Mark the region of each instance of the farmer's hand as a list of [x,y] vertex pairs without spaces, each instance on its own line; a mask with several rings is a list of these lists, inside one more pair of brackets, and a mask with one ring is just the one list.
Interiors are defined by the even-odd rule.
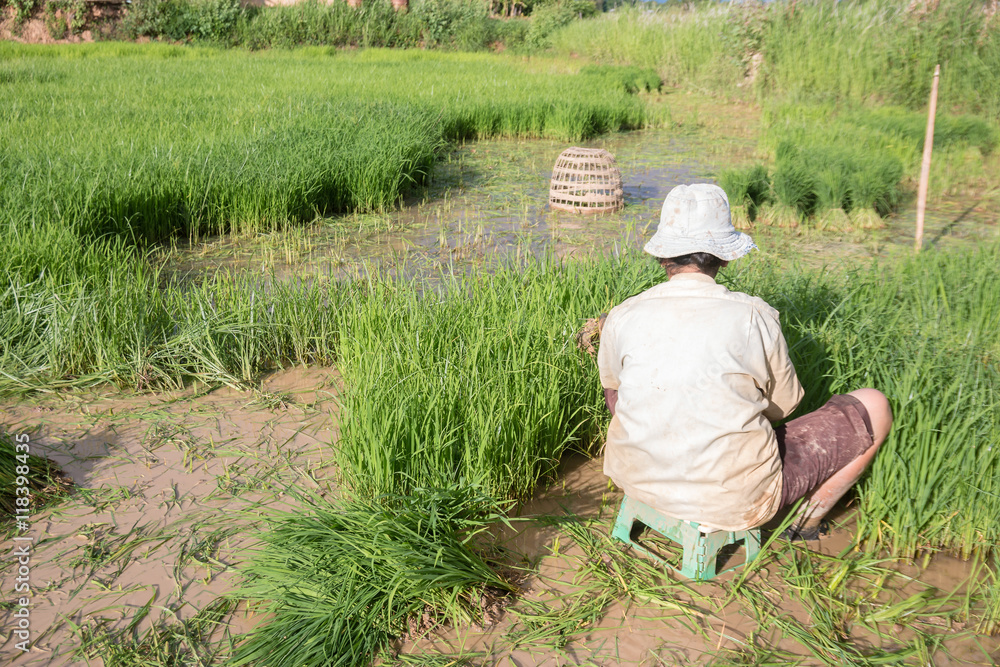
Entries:
[[598,318],[590,318],[586,320],[581,328],[575,335],[576,342],[579,349],[591,355],[595,355],[597,350],[597,346],[607,315],[606,313],[602,313]]

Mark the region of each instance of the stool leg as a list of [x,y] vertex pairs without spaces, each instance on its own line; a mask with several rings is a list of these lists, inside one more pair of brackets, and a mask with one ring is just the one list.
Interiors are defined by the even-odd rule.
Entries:
[[759,556],[761,548],[761,537],[759,529],[752,529],[745,532],[744,546],[746,555],[745,561],[746,565]]
[[686,522],[681,526],[679,540],[683,547],[682,563],[679,572],[684,576],[693,580],[700,580],[704,569],[704,565],[708,556],[708,546],[705,540],[705,536],[692,524]]
[[701,536],[702,549],[702,561],[699,570],[697,579],[701,581],[706,581],[712,579],[717,575],[718,554],[724,545],[731,543],[732,539],[732,533],[728,532],[718,532]]
[[613,538],[627,544],[632,544],[631,533],[635,519],[635,509],[632,505],[631,499],[626,496],[619,510],[612,533]]

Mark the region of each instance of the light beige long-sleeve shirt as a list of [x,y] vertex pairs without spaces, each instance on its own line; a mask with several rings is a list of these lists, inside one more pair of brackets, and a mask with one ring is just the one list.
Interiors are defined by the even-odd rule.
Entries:
[[682,273],[622,303],[610,312],[601,333],[598,361],[602,385],[618,392],[616,412],[610,423],[603,470],[626,493],[670,516],[726,530],[740,530],[762,524],[776,513],[781,495],[781,463],[771,422],[791,414],[803,396],[779,322],[778,312],[761,299],[729,290],[702,273]]

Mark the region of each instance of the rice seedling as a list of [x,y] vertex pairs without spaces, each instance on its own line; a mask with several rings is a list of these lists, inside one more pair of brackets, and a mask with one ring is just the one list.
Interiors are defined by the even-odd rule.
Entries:
[[[54,219],[86,236],[109,233],[156,241],[178,233],[194,236],[228,230],[257,231],[334,212],[384,210],[427,179],[437,151],[447,142],[494,136],[549,136],[574,141],[612,130],[640,127],[646,121],[642,103],[624,89],[619,76],[605,72],[557,74],[483,56],[368,51],[317,58],[298,53],[269,53],[249,58],[245,54],[161,46],[90,45],[65,58],[59,50],[4,44],[0,59],[43,74],[40,83],[6,102],[0,118],[0,168],[7,175],[0,190],[5,220],[17,226]],[[94,126],[93,117],[118,117],[114,127]],[[604,91],[598,99],[584,93],[592,89]],[[101,61],[100,77],[90,63]],[[86,137],[85,144],[69,137]]]
[[588,450],[601,436],[601,400],[592,360],[578,352],[572,337],[586,316],[606,311],[617,301],[640,290],[656,272],[651,263],[604,261],[561,266],[554,261],[529,261],[501,267],[491,274],[441,276],[438,288],[421,289],[414,284],[373,282],[367,295],[342,313],[337,361],[349,390],[342,395],[341,440],[338,455],[346,479],[355,491],[369,497],[425,486],[440,486],[460,482],[481,487],[500,497],[526,497],[538,480],[552,473],[566,447]]
[[990,549],[997,536],[985,513],[997,512],[998,456],[994,443],[997,431],[997,336],[994,328],[1000,315],[994,296],[1000,288],[995,270],[997,248],[991,246],[965,255],[931,254],[901,261],[887,274],[878,266],[866,274],[855,274],[841,287],[808,276],[784,277],[777,292],[775,283],[741,274],[734,286],[761,295],[781,311],[794,362],[808,393],[802,409],[811,409],[813,398],[866,385],[880,388],[890,399],[896,418],[894,428],[866,478],[859,484],[858,540],[871,548],[887,546],[897,555],[912,556],[923,544],[959,549],[965,556],[977,549]]
[[[817,228],[836,231],[850,231],[853,222],[860,228],[869,229],[883,226],[881,217],[892,212],[900,200],[899,183],[903,173],[902,164],[890,155],[819,144],[797,145],[786,141],[778,145],[772,191],[779,205],[770,212],[769,220],[778,226],[793,227],[803,220],[814,218]],[[740,193],[739,185],[730,183],[735,192]],[[761,190],[766,180],[758,178]]]
[[[499,576],[482,555],[489,549],[486,528],[502,518],[503,505],[470,489],[453,486],[449,489],[415,490],[414,494],[332,504],[317,497],[309,498],[310,510],[271,517],[271,530],[263,535],[264,545],[254,552],[245,571],[249,579],[238,594],[260,602],[273,617],[240,639],[233,665],[364,665],[387,648],[391,639],[407,633],[409,618],[423,619],[431,627],[441,622],[464,623],[479,620],[483,595],[502,595],[514,586]],[[418,625],[412,630],[418,634],[426,630]]]
[[809,169],[796,159],[785,159],[775,170],[773,177],[773,187],[777,204],[769,213],[768,218],[769,223],[781,227],[797,227],[804,216],[812,214],[816,208],[815,180]]
[[572,641],[590,632],[593,625],[603,617],[606,609],[615,599],[612,593],[600,587],[596,587],[592,590],[576,591],[559,600],[545,602],[524,600],[509,611],[518,623],[505,638],[514,650],[541,651],[548,655],[559,651]]
[[902,174],[902,166],[897,162],[872,156],[860,161],[858,168],[849,175],[848,196],[851,206],[851,220],[856,228],[871,229],[884,227],[882,217],[887,215],[896,208],[900,199],[898,183]]
[[137,611],[123,629],[110,629],[106,621],[97,620],[74,628],[80,642],[74,652],[74,656],[88,661],[98,659],[107,667],[174,667],[217,664],[231,653],[232,643],[226,636],[220,639],[214,636],[221,630],[226,634],[226,620],[235,608],[235,603],[222,597],[208,605],[193,617],[172,623],[158,622],[143,633],[139,633],[140,624],[149,617],[155,597]]

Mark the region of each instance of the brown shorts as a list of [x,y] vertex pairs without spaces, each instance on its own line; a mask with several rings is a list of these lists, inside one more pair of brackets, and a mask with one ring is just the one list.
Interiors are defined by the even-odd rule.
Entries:
[[871,447],[874,439],[870,418],[864,405],[851,395],[834,395],[829,401],[817,410],[797,418],[775,429],[783,466],[781,506],[791,505],[825,481]]

